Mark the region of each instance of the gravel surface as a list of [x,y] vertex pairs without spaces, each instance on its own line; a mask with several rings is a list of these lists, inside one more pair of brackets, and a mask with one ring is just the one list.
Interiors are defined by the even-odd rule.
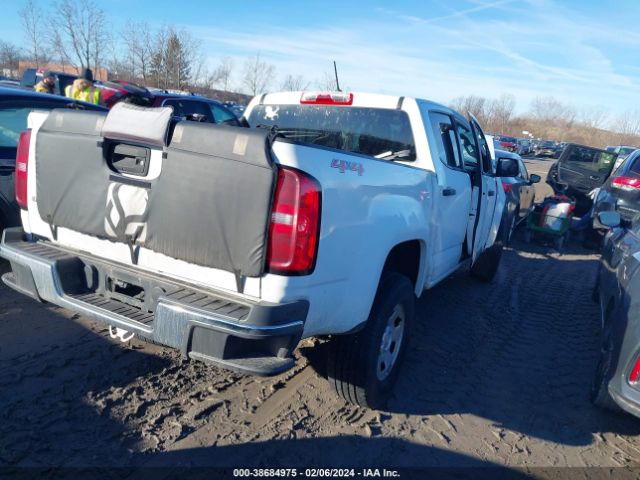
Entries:
[[543,246],[516,243],[505,254],[497,277],[492,284],[481,284],[462,272],[423,295],[418,304],[418,324],[410,351],[388,412],[367,411],[337,400],[322,377],[323,343],[317,340],[303,342],[295,369],[276,378],[247,377],[195,362],[183,361],[176,352],[137,341],[124,346],[111,340],[103,326],[59,308],[41,305],[0,286],[0,464],[41,466],[136,465],[183,465],[268,466],[318,465],[469,466],[473,465],[542,466],[635,466],[640,458],[640,421],[630,416],[599,411],[588,402],[588,390],[598,353],[598,308],[589,300],[597,264],[597,256],[572,245],[562,256]]

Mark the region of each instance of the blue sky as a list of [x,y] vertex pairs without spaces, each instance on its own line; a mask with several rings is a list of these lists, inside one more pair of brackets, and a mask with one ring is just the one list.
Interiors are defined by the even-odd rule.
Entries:
[[[524,111],[536,95],[551,95],[580,109],[604,106],[616,114],[640,107],[640,29],[634,28],[640,18],[640,2],[636,0],[599,1],[593,0],[466,0],[371,2],[324,1],[320,2],[248,1],[204,1],[112,0],[99,2],[117,31],[128,19],[145,20],[155,27],[168,22],[184,28],[201,41],[208,61],[212,67],[224,56],[232,57],[235,65],[234,85],[240,85],[242,67],[246,58],[257,53],[276,67],[277,77],[270,89],[277,90],[285,74],[302,75],[313,84],[332,68],[332,60],[337,60],[342,84],[354,90],[422,97],[445,103],[459,95],[475,94],[491,98],[509,92],[517,98],[517,110]],[[0,20],[0,38],[19,44],[22,39],[17,12],[23,2],[14,1],[4,5],[4,14]]]

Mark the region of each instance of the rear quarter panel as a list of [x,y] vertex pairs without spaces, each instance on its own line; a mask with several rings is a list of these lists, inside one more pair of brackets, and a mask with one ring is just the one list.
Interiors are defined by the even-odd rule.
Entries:
[[420,293],[426,265],[425,255],[428,221],[424,213],[429,211],[434,174],[414,167],[333,150],[277,141],[272,150],[279,163],[305,171],[319,181],[322,189],[322,216],[317,260],[314,272],[309,276],[289,277],[267,274],[262,281],[262,298],[271,301],[299,298],[308,298],[311,306],[305,329],[305,336],[347,332],[366,320],[373,302],[382,270],[388,254],[395,245],[410,240],[420,240],[421,254],[416,292]]

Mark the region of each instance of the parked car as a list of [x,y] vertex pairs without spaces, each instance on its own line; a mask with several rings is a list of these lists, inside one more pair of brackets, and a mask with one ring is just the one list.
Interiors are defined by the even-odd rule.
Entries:
[[556,145],[554,141],[548,140],[544,140],[537,145],[534,150],[534,155],[538,157],[544,156],[551,157],[555,156],[556,149]]
[[559,158],[564,150],[567,144],[567,142],[560,142],[562,143],[558,143],[555,148],[554,158]]
[[593,201],[589,193],[603,185],[611,173],[617,156],[614,153],[592,147],[575,144],[567,144],[560,158],[550,167],[547,178],[547,182],[553,189],[555,193],[565,193],[576,200],[575,216],[581,216],[592,208]]
[[[488,145],[478,123],[440,104],[414,98],[361,93],[284,92],[257,96],[244,112],[251,129],[175,120],[170,109],[141,109],[120,102],[109,113],[77,112],[34,113],[29,118],[32,130],[22,133],[16,194],[25,219],[24,227],[7,230],[0,246],[0,256],[11,261],[12,271],[2,276],[5,283],[20,292],[76,311],[107,324],[112,335],[126,342],[133,334],[181,350],[186,357],[254,374],[274,375],[294,367],[292,353],[302,337],[331,336],[327,351],[326,372],[333,389],[346,400],[362,406],[381,407],[392,390],[414,321],[416,297],[463,267],[485,282],[494,277],[499,264],[506,232],[503,188],[494,171]],[[28,165],[38,157],[37,171]]]
[[153,92],[153,99],[150,106],[157,107],[170,106],[173,108],[175,116],[188,120],[209,123],[216,123],[237,126],[241,126],[238,117],[228,108],[221,102],[204,96],[177,94],[165,92]]
[[[130,82],[110,81],[97,81],[93,83],[100,91],[102,105],[110,108],[120,101],[125,101],[136,104],[146,106],[153,100],[152,96],[146,88]],[[67,72],[51,71],[55,80],[53,95],[65,96],[66,87],[71,85],[79,76]],[[42,78],[45,69],[28,68],[23,74],[20,84],[23,89],[33,90],[34,87]]]
[[12,88],[0,88],[0,234],[5,227],[20,225],[19,208],[15,200],[14,184],[15,179],[16,152],[21,132],[27,128],[27,120],[29,113],[35,110],[42,111],[47,111],[57,108],[67,108],[91,111],[106,111],[103,107],[70,100],[66,98]]
[[514,137],[500,135],[500,136],[493,137],[498,140],[498,148],[505,151],[514,152],[518,149],[518,140]]
[[531,140],[529,139],[518,139],[517,144],[517,153],[522,156],[524,155],[528,155],[531,153],[532,149]]
[[616,146],[612,147],[607,147],[612,149],[612,152],[616,154],[617,156],[616,162],[614,166],[614,170],[632,153],[637,150],[637,147],[629,146]]
[[615,169],[608,179],[602,184],[595,200],[594,209],[594,215],[602,211],[614,210],[620,213],[621,217],[627,221],[631,221],[640,211],[640,150],[636,150],[630,155],[626,159],[619,167]]
[[498,161],[508,158],[515,160],[518,169],[510,175],[501,178],[501,182],[507,198],[507,208],[511,226],[509,230],[511,234],[518,223],[525,219],[533,209],[535,198],[535,184],[540,182],[541,178],[537,173],[529,175],[525,164],[520,156],[514,153],[496,149],[495,154]]
[[600,265],[594,297],[599,304],[601,315],[601,353],[591,387],[591,400],[597,406],[612,410],[623,410],[640,418],[640,314],[640,235],[640,219],[636,218],[633,222],[624,220],[618,212],[610,211],[598,213],[598,223],[602,226],[611,228],[604,241]]

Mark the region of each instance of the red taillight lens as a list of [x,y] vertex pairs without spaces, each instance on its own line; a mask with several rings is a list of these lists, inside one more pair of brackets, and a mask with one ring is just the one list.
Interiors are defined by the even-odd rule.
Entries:
[[628,191],[632,191],[640,189],[640,178],[624,177],[617,177],[612,180],[612,186],[620,189]]
[[511,190],[512,188],[512,184],[508,183],[502,183],[504,192],[508,194]]
[[315,263],[319,230],[321,197],[319,185],[315,179],[299,171],[287,168],[279,168],[277,182],[272,210],[267,253],[267,267],[270,272],[293,274],[308,274],[313,270]]
[[27,189],[28,167],[29,148],[31,137],[31,130],[26,130],[21,133],[18,141],[16,158],[15,181],[15,196],[17,204],[23,209],[27,209]]
[[333,92],[304,92],[301,97],[300,104],[341,105],[352,105],[353,101],[353,93]]
[[632,370],[629,377],[629,382],[632,383],[637,383],[640,379],[640,357],[638,357]]

